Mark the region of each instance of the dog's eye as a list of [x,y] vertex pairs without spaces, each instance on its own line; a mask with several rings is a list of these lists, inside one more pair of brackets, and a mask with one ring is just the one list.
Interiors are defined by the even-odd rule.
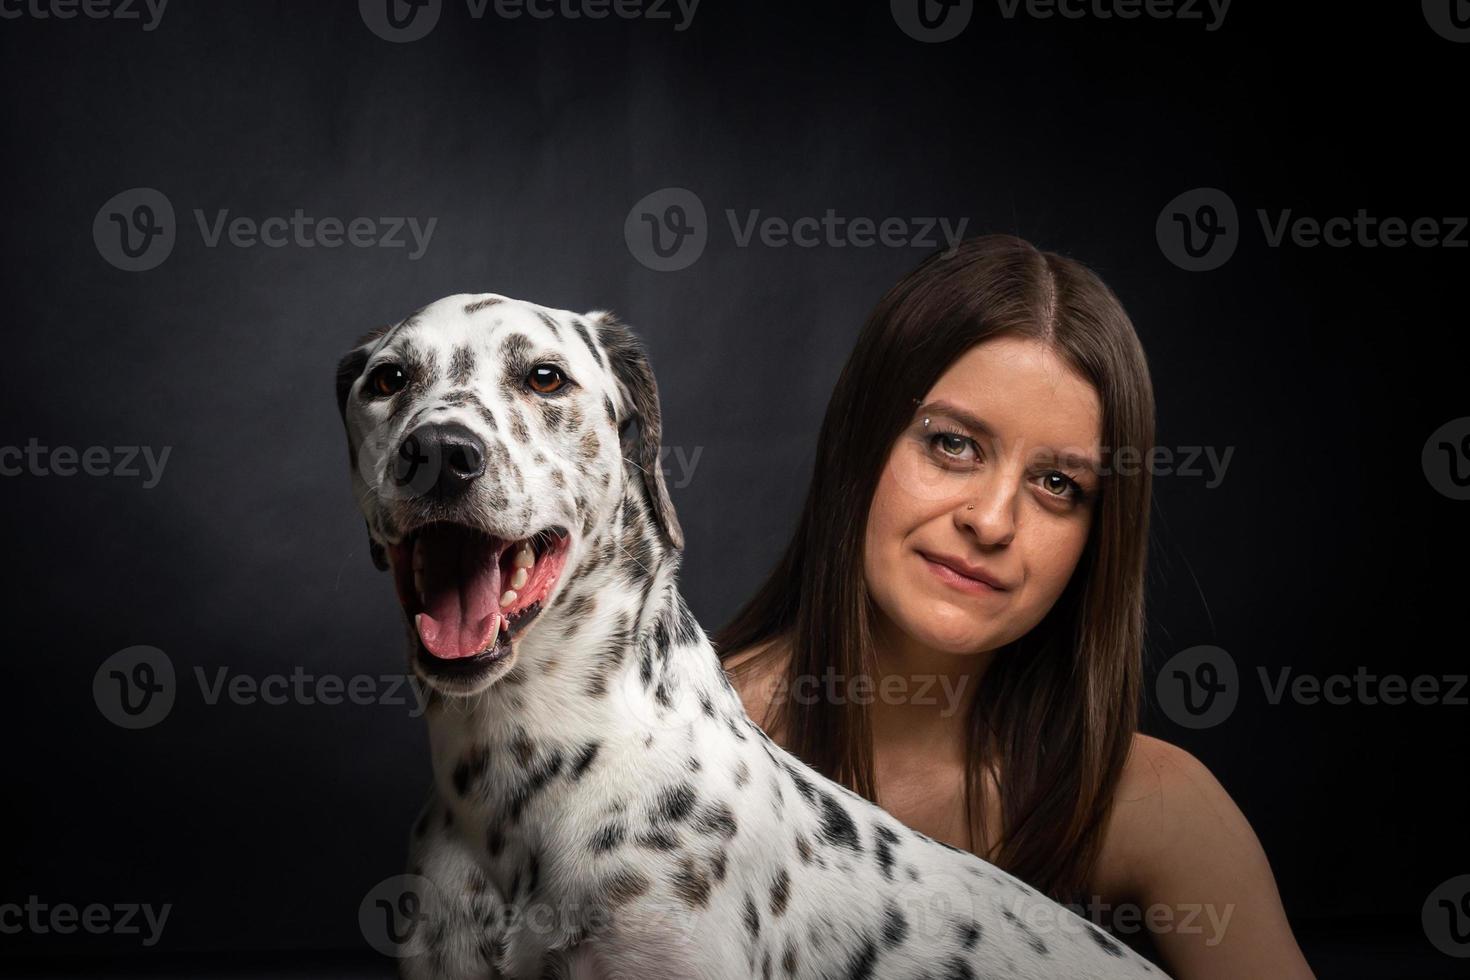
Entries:
[[383,397],[391,396],[401,390],[406,386],[408,379],[406,374],[400,365],[390,363],[386,363],[377,367],[368,378],[366,388],[373,395]]
[[541,364],[533,367],[528,374],[527,383],[534,391],[545,394],[554,392],[561,388],[568,380],[560,368],[550,364]]

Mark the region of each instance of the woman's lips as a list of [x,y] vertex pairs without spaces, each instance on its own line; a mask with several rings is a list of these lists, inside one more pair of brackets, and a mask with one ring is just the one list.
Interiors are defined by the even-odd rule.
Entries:
[[924,564],[935,577],[949,586],[972,595],[983,596],[991,596],[1003,594],[1008,590],[998,588],[988,583],[964,574],[919,552],[918,554]]

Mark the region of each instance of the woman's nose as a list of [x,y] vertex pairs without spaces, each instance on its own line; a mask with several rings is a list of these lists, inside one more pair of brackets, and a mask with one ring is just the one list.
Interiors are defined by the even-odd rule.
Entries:
[[959,500],[954,511],[956,523],[961,529],[972,532],[981,546],[996,547],[1008,544],[1013,540],[1016,530],[1015,512],[1017,488],[997,475],[976,481],[973,492]]

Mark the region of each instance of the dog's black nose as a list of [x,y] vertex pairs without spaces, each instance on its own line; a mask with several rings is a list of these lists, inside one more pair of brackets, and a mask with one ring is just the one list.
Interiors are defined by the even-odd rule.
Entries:
[[485,455],[483,442],[472,432],[460,424],[430,424],[419,427],[403,439],[394,462],[392,477],[397,486],[415,495],[434,495],[446,498],[462,493],[485,471]]

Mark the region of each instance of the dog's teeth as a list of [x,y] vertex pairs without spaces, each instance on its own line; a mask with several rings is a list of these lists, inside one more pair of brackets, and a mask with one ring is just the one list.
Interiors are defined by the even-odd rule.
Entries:
[[507,590],[500,596],[500,606],[507,606],[514,602],[518,596],[518,593],[514,590]]
[[496,614],[487,645],[486,649],[493,647],[497,641],[500,630],[501,620],[500,616]]
[[533,550],[529,542],[523,542],[519,547],[514,557],[513,562],[514,566],[518,568],[528,568],[533,566],[535,558]]
[[521,589],[526,583],[529,577],[529,570],[525,567],[517,567],[511,579],[511,588],[515,590]]

